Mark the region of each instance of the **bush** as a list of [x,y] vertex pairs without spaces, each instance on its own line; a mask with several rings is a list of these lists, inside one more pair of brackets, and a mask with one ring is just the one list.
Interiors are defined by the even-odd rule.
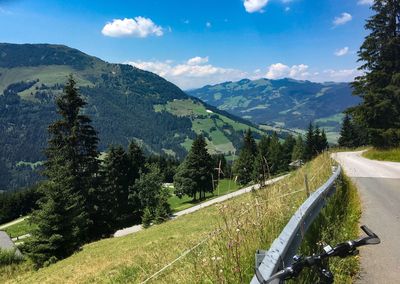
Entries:
[[152,213],[151,212],[149,208],[147,207],[146,207],[143,212],[142,221],[143,228],[147,228],[150,227],[151,223],[153,219]]

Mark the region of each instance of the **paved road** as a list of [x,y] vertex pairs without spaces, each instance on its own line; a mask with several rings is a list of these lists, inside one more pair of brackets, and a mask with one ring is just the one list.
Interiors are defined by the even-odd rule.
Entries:
[[[253,185],[222,196],[215,198],[192,207],[175,213],[171,218],[174,219],[183,215],[189,214],[201,209],[217,203],[219,203],[240,195],[250,192],[253,188],[258,189],[260,185]],[[114,234],[114,237],[119,237],[138,232],[143,229],[141,225],[138,225],[119,230]],[[287,175],[266,181],[266,184],[272,184],[286,177]]]
[[342,165],[347,175],[351,177],[356,184],[361,196],[362,206],[362,212],[361,223],[366,225],[379,235],[381,239],[381,244],[374,246],[368,246],[361,248],[360,252],[361,258],[361,270],[359,278],[355,283],[400,283],[400,163],[374,161],[362,157],[360,152],[343,152],[334,155],[335,159]]

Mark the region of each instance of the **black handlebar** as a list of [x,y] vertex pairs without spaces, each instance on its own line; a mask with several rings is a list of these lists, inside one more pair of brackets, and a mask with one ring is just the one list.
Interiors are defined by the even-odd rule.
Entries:
[[[256,277],[261,284],[271,283],[270,282],[276,279],[285,280],[297,277],[303,269],[304,267],[308,267],[317,266],[322,267],[322,260],[334,256],[338,256],[342,258],[358,254],[357,247],[365,245],[380,244],[380,239],[374,232],[364,225],[360,227],[367,235],[367,237],[364,237],[357,240],[349,241],[339,244],[333,248],[326,246],[323,253],[305,257],[295,256],[292,266],[287,267],[279,271],[272,276],[266,280],[263,279],[260,272],[256,268]],[[324,273],[331,273],[324,269],[320,269]]]

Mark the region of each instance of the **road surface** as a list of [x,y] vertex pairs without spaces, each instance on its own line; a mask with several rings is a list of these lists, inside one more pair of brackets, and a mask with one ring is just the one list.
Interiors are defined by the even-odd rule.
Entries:
[[386,162],[370,160],[362,157],[362,151],[357,152],[346,152],[336,153],[334,157],[342,166],[347,174],[355,183],[360,193],[362,204],[362,211],[361,224],[365,224],[377,234],[381,240],[381,244],[373,246],[365,246],[360,249],[361,272],[355,283],[400,283],[400,163]]
[[[171,218],[174,219],[183,215],[189,214],[201,209],[217,203],[219,203],[240,195],[250,192],[253,188],[258,189],[260,185],[254,185],[236,191],[207,201],[200,204],[181,211],[175,213]],[[143,229],[141,225],[136,225],[131,227],[119,230],[114,234],[114,237],[119,237],[138,232]],[[267,185],[272,184],[286,177],[287,175],[281,176],[270,180],[266,182]]]

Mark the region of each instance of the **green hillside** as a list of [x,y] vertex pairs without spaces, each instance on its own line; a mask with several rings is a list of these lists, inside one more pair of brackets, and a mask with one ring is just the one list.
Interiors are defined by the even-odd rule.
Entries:
[[[195,212],[124,237],[105,239],[85,245],[82,250],[67,258],[47,267],[34,271],[28,262],[17,265],[0,268],[0,283],[141,283],[182,255],[180,259],[168,267],[148,283],[248,283],[254,273],[254,254],[257,249],[269,247],[273,240],[277,237],[292,215],[307,197],[304,186],[304,175],[307,174],[311,177],[309,186],[312,191],[322,185],[332,174],[330,156],[326,154],[319,157],[276,184],[252,193],[248,193],[215,206],[210,206]],[[339,185],[336,204],[343,204],[341,214],[327,215],[324,220],[335,221],[343,230],[329,230],[330,226],[320,226],[326,228],[321,235],[324,241],[335,243],[350,238],[356,238],[358,234],[358,202],[356,189]],[[349,258],[333,260],[330,267],[340,283],[349,283],[357,268],[357,260]]]
[[342,118],[342,113],[346,108],[358,104],[359,98],[352,96],[352,89],[348,83],[315,83],[308,81],[299,81],[291,79],[272,80],[262,79],[252,81],[247,79],[236,82],[227,82],[190,91],[188,93],[220,109],[249,120],[254,123],[267,125],[272,128],[285,129],[291,129],[297,131],[306,129],[310,121],[315,122],[326,130],[331,142],[336,141]]
[[243,130],[251,126],[255,132],[262,133],[248,122],[204,104],[200,100],[190,97],[173,84],[152,73],[135,68],[129,65],[111,64],[66,46],[42,44],[26,44],[20,45],[2,43],[0,47],[0,100],[0,189],[15,188],[29,184],[38,179],[38,175],[32,170],[36,168],[31,166],[44,159],[43,151],[47,140],[47,125],[57,119],[54,103],[54,98],[61,93],[67,76],[73,74],[80,88],[80,92],[88,103],[85,112],[92,118],[94,126],[99,132],[100,150],[104,150],[111,144],[121,144],[125,146],[132,138],[142,145],[146,152],[172,155],[176,157],[183,157],[196,134],[202,133],[206,136],[210,149],[215,153],[232,154],[239,146]]

